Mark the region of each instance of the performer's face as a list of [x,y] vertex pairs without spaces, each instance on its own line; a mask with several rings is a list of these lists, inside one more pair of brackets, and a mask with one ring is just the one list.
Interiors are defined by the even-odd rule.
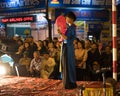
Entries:
[[66,16],[66,20],[67,24],[71,25],[73,22],[73,20],[71,18],[67,17]]

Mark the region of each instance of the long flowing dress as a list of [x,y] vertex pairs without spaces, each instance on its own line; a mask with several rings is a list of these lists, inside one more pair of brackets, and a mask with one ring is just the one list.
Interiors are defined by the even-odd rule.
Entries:
[[63,84],[65,89],[72,89],[77,87],[76,82],[76,76],[75,61],[75,56],[73,42],[76,35],[75,32],[75,25],[70,25],[72,26],[68,26],[67,30],[65,35],[67,36],[67,40],[65,40],[63,41],[62,54],[62,63],[61,61],[62,65],[62,70],[63,68],[62,72],[62,76]]

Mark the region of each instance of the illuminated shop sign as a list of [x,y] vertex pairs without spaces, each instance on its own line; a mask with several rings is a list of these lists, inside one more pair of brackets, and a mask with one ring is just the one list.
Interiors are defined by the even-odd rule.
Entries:
[[56,16],[55,15],[56,19],[60,14],[60,13],[64,13],[65,14],[69,12],[69,11],[73,11],[75,14],[77,18],[77,20],[84,21],[108,21],[109,19],[109,11],[108,10],[104,10],[100,9],[102,10],[94,8],[95,9],[92,9],[88,8],[90,9],[78,9],[80,8],[76,9],[72,8],[74,9],[57,9],[55,14]]
[[[15,11],[15,10],[19,11],[23,11],[34,8],[45,8],[45,0],[0,0],[0,10],[1,12],[8,11]],[[23,10],[24,9],[26,10]]]
[[49,6],[52,7],[59,7],[63,6],[63,1],[61,0],[49,0]]
[[52,7],[98,7],[111,6],[112,2],[112,0],[49,0],[49,6]]
[[86,20],[91,21],[89,20],[94,21],[98,21],[96,20],[100,21],[98,20],[103,21],[108,21],[109,19],[109,11],[107,10],[83,10],[79,11],[80,16],[79,17],[80,20],[84,20],[88,21]]
[[4,23],[11,23],[24,22],[35,22],[36,20],[36,16],[22,16],[20,17],[13,17],[5,18],[1,18],[1,22]]

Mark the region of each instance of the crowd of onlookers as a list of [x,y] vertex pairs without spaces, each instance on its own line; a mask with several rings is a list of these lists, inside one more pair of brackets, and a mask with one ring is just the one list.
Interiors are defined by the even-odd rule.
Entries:
[[[11,47],[13,47],[14,50],[12,56],[16,64],[23,65],[25,66],[27,71],[29,72],[29,76],[45,78],[60,79],[61,75],[61,74],[59,71],[61,46],[62,44],[63,43],[59,42],[57,38],[55,38],[52,40],[51,41],[47,39],[46,40],[42,40],[34,41],[34,39],[32,36],[26,37],[23,41],[20,37],[16,37],[15,35],[11,41],[12,42]],[[100,70],[102,68],[111,68],[111,70],[106,71],[106,77],[112,77],[112,42],[104,42],[106,43],[97,42],[89,40],[81,40],[77,38],[74,41],[75,56],[76,62],[76,76],[78,81],[87,80],[93,81],[96,80],[102,80],[102,76]],[[118,52],[118,65],[120,62],[119,63],[120,55],[118,50]],[[118,47],[117,47],[119,50],[120,41],[118,41]],[[8,41],[10,42],[10,40]]]

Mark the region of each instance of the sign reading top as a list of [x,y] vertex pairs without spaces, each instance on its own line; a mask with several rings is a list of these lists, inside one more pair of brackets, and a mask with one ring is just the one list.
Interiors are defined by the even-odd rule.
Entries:
[[20,11],[29,10],[33,8],[45,8],[45,0],[0,0],[0,12],[4,12],[15,11]]
[[15,17],[2,18],[1,17],[0,22],[5,23],[14,23],[18,22],[16,23],[21,22],[35,22],[36,20],[36,16],[34,15],[35,16],[31,15],[33,16],[23,16],[19,17],[21,16]]

